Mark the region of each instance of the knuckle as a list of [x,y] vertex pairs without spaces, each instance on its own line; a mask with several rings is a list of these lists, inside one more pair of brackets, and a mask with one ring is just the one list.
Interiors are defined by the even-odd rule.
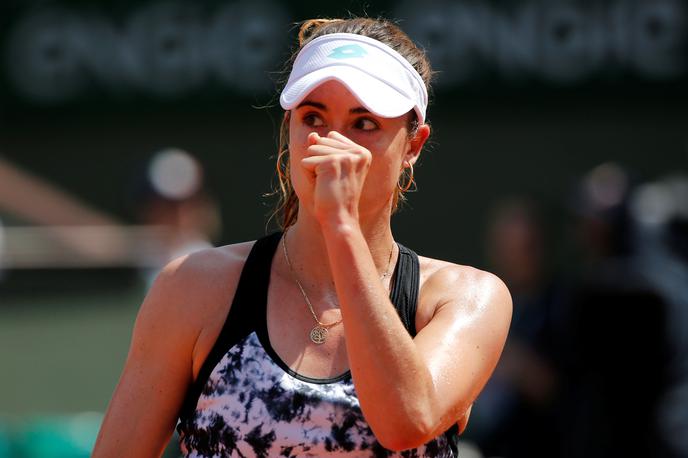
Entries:
[[360,157],[362,161],[364,161],[368,163],[372,161],[372,155],[370,151],[362,147],[359,151],[359,157]]
[[329,171],[338,171],[340,167],[339,161],[335,160],[327,160],[329,161],[324,161],[322,165],[324,169],[328,170]]

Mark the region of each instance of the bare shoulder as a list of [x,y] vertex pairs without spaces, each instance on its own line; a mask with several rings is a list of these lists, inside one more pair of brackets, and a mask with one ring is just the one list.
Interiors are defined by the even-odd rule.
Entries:
[[426,324],[444,307],[450,307],[463,318],[486,316],[499,318],[495,324],[505,323],[507,327],[511,319],[512,307],[511,297],[507,287],[499,277],[489,272],[465,265],[457,264],[427,257],[419,256],[421,276],[421,287],[417,320],[417,326],[419,330]]
[[233,292],[245,260],[252,246],[251,242],[201,251],[173,260],[160,272],[142,304],[136,319],[129,352],[121,377],[106,413],[93,456],[158,456],[169,438],[189,385],[197,374],[197,353],[202,338],[217,320],[217,313],[226,316],[228,299]]
[[254,242],[245,242],[214,248],[206,249],[182,256],[168,263],[158,275],[150,293],[163,296],[183,309],[192,309],[197,313],[199,307],[206,306],[220,295],[231,289],[232,283],[236,283],[243,267],[244,262]]
[[245,260],[254,242],[246,242],[214,248],[206,249],[179,257],[170,262],[161,270],[146,297],[139,313],[138,321],[146,320],[158,323],[179,336],[191,334],[195,335],[194,341],[210,323],[217,321],[218,314],[225,316],[234,293]]

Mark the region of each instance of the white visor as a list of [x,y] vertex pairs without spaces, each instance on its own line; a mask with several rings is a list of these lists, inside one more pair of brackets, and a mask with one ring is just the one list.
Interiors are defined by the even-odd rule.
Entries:
[[388,118],[401,116],[414,108],[421,123],[425,121],[428,98],[426,87],[420,75],[403,56],[388,46],[374,39],[357,34],[343,33],[335,33],[321,36],[307,43],[301,50],[295,60],[287,83],[280,97],[280,103],[283,109],[290,110],[296,107],[316,87],[329,80],[337,80],[347,87],[369,111],[379,116]]

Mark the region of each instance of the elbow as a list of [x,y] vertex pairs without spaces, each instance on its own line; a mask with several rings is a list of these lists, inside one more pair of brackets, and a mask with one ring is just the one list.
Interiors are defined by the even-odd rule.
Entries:
[[436,427],[429,416],[417,415],[419,416],[410,417],[403,421],[389,421],[388,417],[386,424],[375,427],[371,425],[374,434],[379,443],[385,448],[392,451],[398,452],[419,447],[433,439]]

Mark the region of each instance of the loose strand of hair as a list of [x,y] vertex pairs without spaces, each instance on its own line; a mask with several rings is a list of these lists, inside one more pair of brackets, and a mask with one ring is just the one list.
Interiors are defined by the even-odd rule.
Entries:
[[305,43],[312,35],[315,31],[324,25],[332,23],[339,22],[343,21],[343,19],[317,18],[315,19],[311,19],[304,21],[300,27],[298,34],[298,39],[299,47],[302,47]]

